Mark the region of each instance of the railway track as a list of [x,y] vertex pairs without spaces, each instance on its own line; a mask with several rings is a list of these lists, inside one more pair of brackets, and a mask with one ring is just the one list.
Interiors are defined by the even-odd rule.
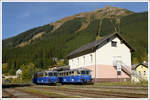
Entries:
[[128,89],[141,90],[146,90],[149,88],[147,87],[134,87],[120,86],[86,86],[82,85],[84,86],[80,85],[62,85],[58,84],[60,85],[33,85],[31,86],[40,87],[46,87],[59,86],[69,87],[73,88],[71,87],[78,88],[84,87],[87,88],[98,88],[111,89]]
[[86,93],[89,97],[100,97],[98,98],[105,97],[113,97],[128,98],[132,98],[143,97],[147,97],[147,94],[143,94],[131,93],[123,93],[119,92],[105,91],[99,90],[101,91],[96,90],[92,90],[84,89],[85,90],[81,89],[77,88],[78,89],[64,88],[59,88],[51,87],[47,88],[43,87],[33,87],[36,88],[42,88],[46,90],[52,90],[50,91],[54,90],[59,92],[62,91],[60,92],[65,92],[74,93],[75,94],[76,93],[82,95],[80,96],[85,96]]
[[[42,98],[48,98],[53,97],[55,96],[50,96],[43,94],[45,93],[39,94],[31,92],[24,91],[23,88],[32,90],[32,89],[36,91],[50,92],[58,94],[58,96],[59,98],[59,94],[66,95],[65,97],[73,96],[77,98],[111,98],[146,98],[148,97],[147,88],[145,87],[127,87],[127,88],[119,86],[119,87],[114,86],[109,87],[105,86],[89,86],[89,87],[78,85],[59,85],[61,86],[42,85],[24,84],[7,84],[3,85],[3,96],[4,98],[7,97],[15,98],[20,97],[29,97],[33,98],[37,97]],[[137,91],[143,91],[141,92],[135,92],[133,93],[128,90]],[[127,90],[130,92],[125,92],[125,90]],[[116,91],[117,88],[120,92]]]

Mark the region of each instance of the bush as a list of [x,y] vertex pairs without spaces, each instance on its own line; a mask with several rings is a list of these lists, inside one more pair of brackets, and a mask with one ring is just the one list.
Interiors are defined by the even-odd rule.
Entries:
[[28,65],[23,65],[21,66],[22,72],[22,79],[24,80],[28,80],[32,79],[32,76],[35,71],[35,67],[33,63],[29,63]]

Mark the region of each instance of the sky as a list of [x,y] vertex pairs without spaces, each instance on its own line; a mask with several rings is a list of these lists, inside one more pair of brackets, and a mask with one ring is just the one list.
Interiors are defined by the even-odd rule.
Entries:
[[36,27],[51,23],[68,16],[73,16],[71,15],[77,14],[81,12],[89,12],[95,10],[99,8],[103,8],[106,6],[111,6],[123,8],[136,12],[141,12],[148,11],[148,3],[146,2],[3,2],[2,7],[2,39],[5,39],[16,35],[20,33]]

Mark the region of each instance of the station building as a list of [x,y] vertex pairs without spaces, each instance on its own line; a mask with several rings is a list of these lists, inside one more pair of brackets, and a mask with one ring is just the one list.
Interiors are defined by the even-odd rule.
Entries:
[[93,81],[97,82],[116,81],[129,81],[131,78],[131,54],[134,50],[121,35],[117,33],[114,33],[107,36],[103,37],[98,40],[92,42],[82,46],[79,48],[70,53],[67,57],[69,59],[69,63],[70,69],[82,68],[86,68],[92,70],[91,74],[93,79]]

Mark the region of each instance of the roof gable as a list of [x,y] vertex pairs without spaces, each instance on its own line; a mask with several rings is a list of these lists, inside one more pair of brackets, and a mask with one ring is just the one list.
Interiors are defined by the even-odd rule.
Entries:
[[114,34],[111,34],[100,39],[89,43],[85,45],[84,45],[70,53],[70,54],[67,55],[67,59],[68,58],[81,52],[91,49],[96,49],[97,46],[102,46],[106,44],[108,42],[105,42],[109,40],[107,39],[111,39],[117,37],[132,51],[134,51],[134,50],[127,42],[124,38],[117,33],[112,33]]

